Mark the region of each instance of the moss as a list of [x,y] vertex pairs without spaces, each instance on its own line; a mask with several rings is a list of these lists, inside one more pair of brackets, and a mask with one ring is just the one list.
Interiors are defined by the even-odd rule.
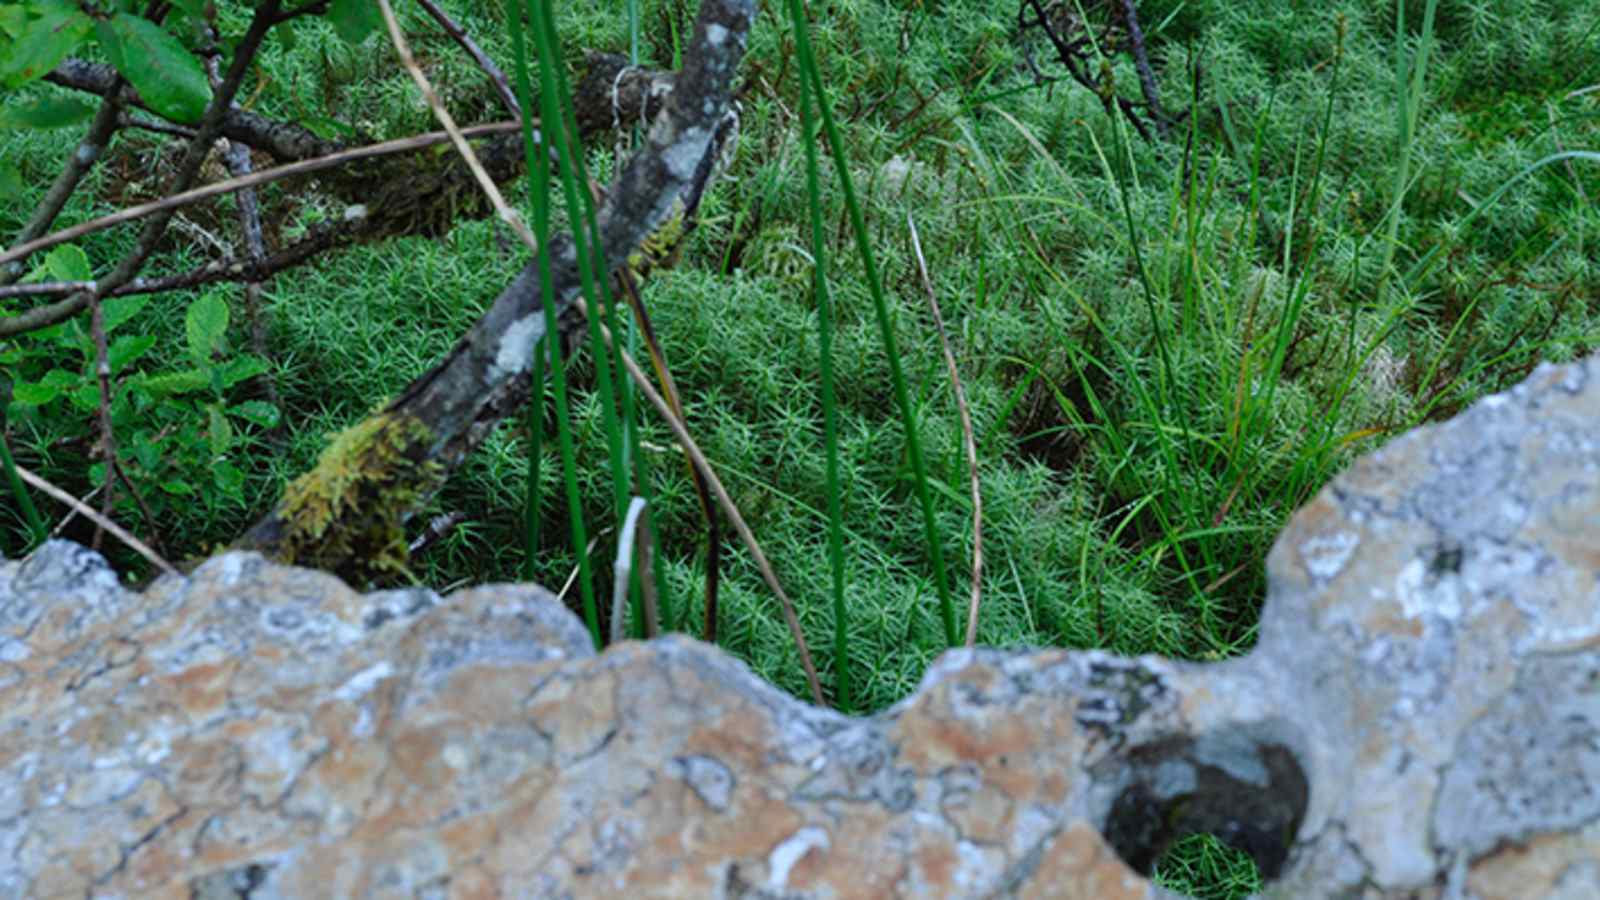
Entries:
[[284,491],[281,513],[284,528],[278,554],[284,562],[334,571],[350,579],[407,573],[407,545],[402,525],[403,516],[440,485],[443,466],[426,458],[433,432],[415,417],[390,411],[376,414],[340,433],[322,454],[316,467],[290,484]]

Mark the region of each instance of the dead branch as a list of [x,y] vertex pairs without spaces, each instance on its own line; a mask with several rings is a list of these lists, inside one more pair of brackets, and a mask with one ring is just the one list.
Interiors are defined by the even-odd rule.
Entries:
[[[503,290],[483,316],[437,365],[413,382],[378,414],[347,431],[314,470],[292,484],[279,504],[235,544],[283,559],[354,574],[368,571],[360,550],[371,542],[353,539],[353,534],[377,535],[388,548],[406,515],[504,418],[526,402],[537,342],[546,335],[538,264],[530,264]],[[755,0],[703,0],[683,70],[677,74],[644,144],[625,165],[597,212],[600,257],[621,264],[682,205],[687,209],[703,193],[733,131],[729,115],[732,84],[756,10]],[[554,305],[564,333],[580,322],[578,264],[571,240],[558,237],[550,245]],[[303,517],[310,502],[335,484],[343,494],[331,508],[319,504],[313,521]]]
[[505,74],[482,50],[460,25],[432,0],[417,0],[423,9],[468,53],[489,78],[500,98],[514,118],[522,116],[520,106]]

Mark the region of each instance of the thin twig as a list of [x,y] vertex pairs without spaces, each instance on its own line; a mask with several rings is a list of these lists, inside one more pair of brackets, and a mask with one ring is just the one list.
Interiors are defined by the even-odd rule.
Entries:
[[518,212],[510,207],[467,142],[463,133],[442,103],[433,87],[415,61],[388,0],[378,0],[393,44],[403,64],[422,93],[423,98],[441,124],[496,210],[498,216],[509,225],[532,251],[537,252],[538,243]]
[[[257,195],[254,188],[245,188],[238,192],[237,209],[245,257],[258,267],[268,256],[263,236]],[[262,279],[250,279],[244,286],[243,297],[252,350],[261,359],[271,359],[261,307]],[[251,173],[252,167],[249,149],[242,144],[223,137],[219,142],[224,162],[231,176],[240,177]],[[273,373],[270,368],[259,378],[266,401],[281,412],[282,406]],[[215,56],[207,58],[206,65],[214,89],[221,84]],[[285,425],[282,414],[268,436],[275,441],[281,439]]]
[[[703,639],[715,645],[719,624],[719,601],[722,543],[721,529],[715,505],[703,477],[693,465],[689,463],[688,470],[695,487],[707,529],[707,545]],[[687,421],[675,382],[632,272],[624,267],[618,270],[618,278],[625,297],[632,309],[664,395],[676,415]]]
[[84,516],[94,521],[101,527],[167,574],[183,577],[180,572],[147,545],[115,523],[74,497],[19,464],[14,467],[23,480]]
[[982,501],[977,453],[972,422],[957,364],[927,268],[917,229],[912,215],[908,210],[907,215],[910,236],[921,282],[924,287],[949,374],[962,426],[965,449],[968,460],[973,512],[973,563],[966,640],[966,646],[970,648],[975,646],[981,601],[981,590],[983,559],[982,530]]
[[1160,104],[1159,91],[1149,60],[1134,0],[1121,0],[1121,11],[1129,39],[1129,43],[1149,116],[1156,126],[1158,133],[1165,139],[1169,130],[1168,119]]
[[[119,88],[122,82],[120,77],[114,79],[86,135],[70,155],[63,169],[15,240],[25,244],[46,232],[88,171],[104,151],[118,126],[120,109]],[[10,284],[23,274],[23,266],[13,263],[8,265],[0,265],[0,285]]]
[[[558,599],[565,602],[569,591],[576,580],[580,571],[579,566],[575,564],[557,595]],[[597,545],[600,539],[608,531],[604,529],[591,538],[584,551],[585,556],[591,554]]]
[[136,116],[128,112],[123,112],[118,119],[118,127],[138,129],[168,136],[186,139],[192,139],[195,133],[194,129],[185,126],[177,125],[166,122],[155,121]]
[[505,74],[481,49],[458,23],[432,0],[417,0],[424,9],[474,60],[490,79],[504,104],[514,117],[521,117],[520,106]]
[[151,542],[158,551],[164,553],[165,549],[160,538],[157,522],[143,495],[118,461],[113,457],[112,461],[119,479],[129,491],[149,528]]
[[[109,215],[20,244],[0,253],[0,265],[21,259],[35,252],[162,211],[179,208],[202,200],[294,176],[308,174],[359,160],[423,149],[452,139],[447,132],[430,132],[423,134],[340,151],[329,155],[301,161],[206,185],[125,209]],[[520,130],[520,122],[509,121],[470,127],[461,131],[467,136],[507,133]]]
[[97,552],[101,549],[104,529],[100,521],[109,521],[114,501],[117,465],[117,450],[111,414],[112,392],[107,333],[105,325],[102,298],[100,290],[86,292],[91,307],[91,332],[95,353],[95,368],[98,391],[97,423],[100,434],[99,442],[105,467],[101,503],[102,519],[97,521],[91,545]]
[[[769,588],[779,598],[784,616],[795,643],[815,701],[819,705],[826,705],[815,668],[792,601],[782,587],[770,563],[720,480],[680,419],[674,414],[665,400],[649,381],[648,377],[625,350],[618,350],[618,356],[641,391],[648,398],[674,434],[680,445],[705,478],[736,531],[746,546]],[[615,343],[609,329],[601,325],[602,334],[610,346]],[[574,305],[588,316],[586,303],[580,298]]]
[[445,537],[468,517],[463,513],[458,511],[452,511],[431,518],[422,532],[408,544],[408,558],[413,558]]
[[73,293],[82,290],[92,290],[96,284],[93,280],[85,281],[47,281],[8,285],[0,285],[0,299],[7,298],[46,295],[55,296]]

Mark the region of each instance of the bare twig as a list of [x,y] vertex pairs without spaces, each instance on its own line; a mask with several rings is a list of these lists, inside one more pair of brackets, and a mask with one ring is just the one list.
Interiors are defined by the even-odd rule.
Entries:
[[[1113,35],[1108,27],[1095,34],[1093,26],[1068,8],[1051,0],[1020,0],[1017,20],[1019,32],[1034,28],[1041,31],[1055,50],[1057,57],[1074,81],[1097,96],[1108,113],[1118,110],[1146,142],[1155,140],[1144,120],[1138,113],[1139,104],[1117,93],[1109,58],[1104,55],[1102,47]],[[1149,117],[1165,133],[1166,120],[1159,115],[1159,107],[1146,106]],[[1093,72],[1090,63],[1090,52],[1100,53],[1099,73]],[[1143,55],[1143,41],[1141,32],[1136,53]],[[1095,7],[1108,1],[1099,0],[1088,6]],[[1034,68],[1036,77],[1046,81],[1040,73]],[[1078,10],[1083,11],[1083,5],[1076,5]],[[1154,87],[1153,75],[1149,86]],[[1033,65],[1030,55],[1028,65]]]
[[[450,135],[442,130],[344,150],[328,155],[275,167],[243,176],[209,184],[126,209],[13,247],[0,254],[0,264],[9,263],[41,250],[156,213],[173,210],[199,201],[286,178],[313,173],[360,160],[418,150],[451,140]],[[519,122],[508,121],[469,127],[461,132],[472,137],[518,131]]]
[[[245,188],[238,192],[237,207],[245,258],[258,265],[266,260],[267,253],[262,231],[258,201],[254,188]],[[262,278],[253,278],[245,283],[243,296],[252,349],[261,359],[271,359],[266,337],[266,328],[261,309]],[[224,161],[232,177],[248,176],[252,169],[249,149],[243,144],[224,138],[219,141]],[[259,379],[267,402],[281,411],[282,407],[273,373],[268,369]],[[221,81],[215,56],[207,58],[207,70],[215,90]],[[281,414],[271,433],[273,440],[281,438],[285,420]]]
[[[691,463],[687,466],[700,503],[707,530],[707,544],[704,621],[702,635],[708,643],[716,643],[719,621],[719,603],[722,539],[720,523],[716,507],[703,477]],[[633,312],[665,397],[677,416],[687,422],[679,393],[633,274],[625,267],[617,271],[622,291]]]
[[182,577],[180,572],[147,545],[105,516],[97,512],[70,494],[20,465],[15,465],[16,470],[23,480],[84,516],[94,521],[101,527],[167,574]]
[[192,139],[195,133],[194,129],[188,127],[161,121],[154,121],[143,117],[137,116],[125,111],[118,117],[118,126],[124,128],[132,128],[184,139]]
[[452,511],[431,518],[421,534],[412,540],[408,547],[408,555],[414,556],[436,543],[445,537],[467,518],[465,514],[458,511]]
[[[343,148],[338,142],[325,140],[297,123],[280,122],[241,108],[231,108],[223,114],[222,133],[231,140],[238,141],[269,154],[282,163],[331,154]],[[110,95],[114,86],[122,85],[117,94],[126,105],[149,109],[135,89],[122,84],[116,70],[110,65],[68,57],[43,77],[45,81],[67,88],[104,97]],[[186,129],[190,137],[193,129]]]
[[17,285],[0,285],[0,298],[35,296],[58,296],[84,290],[92,290],[96,284],[93,280],[87,281],[49,281],[35,282]]
[[113,462],[119,479],[129,491],[149,528],[151,542],[158,551],[166,552],[160,539],[157,523],[153,513],[144,498],[142,493],[118,461],[113,458]]
[[415,61],[388,0],[378,0],[393,44],[402,62],[421,92],[425,101],[441,124],[494,207],[499,217],[511,227],[531,250],[537,253],[538,243],[518,212],[510,207],[465,139],[463,133],[442,103],[433,87]]
[[[26,244],[47,231],[84,176],[103,153],[118,125],[120,106],[115,87],[120,84],[120,78],[113,78],[112,87],[103,101],[86,135],[68,159],[67,163],[16,238],[19,243]],[[17,263],[0,266],[0,285],[10,284],[23,274],[23,267]]]
[[[577,578],[580,571],[579,565],[574,565],[557,595],[558,599],[565,601],[570,590]],[[584,550],[585,557],[592,554],[600,539],[608,530],[603,529],[591,538]]]
[[505,74],[482,50],[457,22],[432,0],[417,0],[424,9],[474,60],[490,79],[504,104],[514,117],[521,117],[520,106]]
[[97,422],[100,434],[99,445],[104,463],[103,490],[101,501],[101,519],[97,520],[91,545],[97,552],[101,548],[104,529],[100,522],[109,521],[114,501],[117,467],[117,449],[111,415],[112,392],[107,333],[105,326],[101,294],[97,289],[86,292],[91,308],[91,331],[95,352],[95,367],[98,390],[98,403]]
[[916,260],[921,283],[925,291],[950,378],[962,426],[965,449],[968,458],[973,514],[973,562],[966,639],[967,648],[975,646],[981,601],[981,590],[983,559],[982,532],[982,499],[976,446],[971,418],[958,368],[926,264],[917,229],[912,214],[908,211],[907,216],[910,238]]
[[[665,400],[650,382],[648,377],[625,350],[618,349],[617,353],[632,378],[673,432],[680,445],[706,480],[752,557],[768,586],[779,599],[783,614],[794,641],[815,702],[819,705],[826,705],[812,659],[792,601],[779,583],[775,572],[727,491],[681,420],[673,412]],[[614,346],[615,342],[608,328],[602,324],[601,330],[608,344]],[[579,309],[588,314],[584,301],[580,299],[575,302]]]
[[[293,163],[206,185],[133,207],[18,245],[0,254],[0,265],[19,260],[35,252],[137,219],[170,211],[202,200],[281,179],[328,169],[358,160],[420,149],[450,140],[447,133],[433,132],[346,150],[327,156]],[[81,312],[88,300],[74,298],[51,306],[38,308],[0,320],[0,337],[23,333],[55,324]],[[521,127],[515,121],[466,128],[463,133],[474,136],[515,131]],[[116,295],[116,289],[103,291],[106,296]]]
[[1129,48],[1133,56],[1148,114],[1162,137],[1166,137],[1169,130],[1169,121],[1160,104],[1158,87],[1146,51],[1144,37],[1139,21],[1134,0],[1121,0],[1121,12],[1129,40]]

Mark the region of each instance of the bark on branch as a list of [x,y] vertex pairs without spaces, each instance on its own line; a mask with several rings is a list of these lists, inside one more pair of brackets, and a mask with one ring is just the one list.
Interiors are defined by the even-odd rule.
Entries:
[[[530,264],[506,287],[485,314],[438,365],[414,381],[382,410],[340,435],[313,470],[291,484],[279,504],[234,545],[281,559],[359,577],[403,565],[406,547],[402,521],[487,434],[525,400],[536,344],[546,333],[536,264]],[[674,79],[645,142],[624,167],[598,210],[602,256],[616,268],[673,215],[695,208],[734,132],[735,117],[731,116],[732,84],[756,10],[755,0],[703,0],[683,69]],[[570,240],[552,240],[554,300],[565,330],[577,325],[576,302],[580,295],[577,261]],[[619,68],[617,84],[637,85],[646,99],[660,94],[662,82],[633,82]]]

